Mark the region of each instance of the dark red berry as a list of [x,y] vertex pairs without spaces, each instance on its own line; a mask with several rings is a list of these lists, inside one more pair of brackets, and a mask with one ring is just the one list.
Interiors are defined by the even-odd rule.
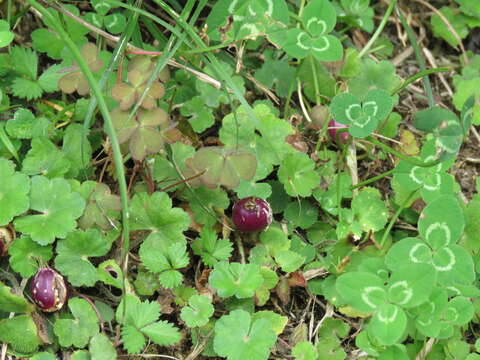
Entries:
[[245,232],[263,231],[272,223],[272,210],[268,202],[260,198],[254,197],[248,197],[238,201],[233,207],[232,214],[232,220],[238,230]]
[[50,268],[41,268],[34,277],[31,284],[31,291],[32,297],[36,304],[45,312],[52,312],[61,309],[67,298],[67,291],[63,277],[54,270]]
[[[331,120],[328,125],[329,128],[346,128],[349,127],[345,125],[337,122],[333,120]],[[331,137],[335,142],[337,139],[337,129],[329,129],[328,132]],[[347,142],[349,136],[348,132],[345,131],[340,134],[340,138],[343,142]]]

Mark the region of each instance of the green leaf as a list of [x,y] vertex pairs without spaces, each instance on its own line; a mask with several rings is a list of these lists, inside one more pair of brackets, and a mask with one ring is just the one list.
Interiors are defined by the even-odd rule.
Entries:
[[299,201],[294,201],[287,205],[284,212],[285,219],[291,222],[295,227],[299,227],[303,229],[307,229],[311,226],[317,221],[319,209],[311,203],[303,199]]
[[218,219],[217,213],[221,213],[230,206],[230,201],[227,192],[221,188],[215,189],[210,189],[203,187],[192,189],[186,189],[182,195],[186,200],[188,202],[193,213],[193,219],[198,223],[208,226],[212,226],[216,224]]
[[96,269],[87,258],[90,257],[97,257],[105,255],[110,249],[111,243],[106,239],[102,235],[97,229],[90,229],[86,231],[76,230],[69,233],[65,239],[58,242],[56,248],[57,255],[55,259],[55,266],[62,274],[68,277],[68,282],[75,286],[94,286],[98,278]]
[[32,45],[34,49],[40,52],[46,52],[49,57],[56,60],[62,60],[62,49],[66,46],[59,36],[59,35],[46,28],[42,28],[34,30],[31,34],[32,41]]
[[135,194],[130,204],[132,230],[149,230],[151,232],[147,239],[156,239],[172,243],[179,241],[183,241],[184,237],[183,232],[187,230],[190,223],[190,218],[186,212],[179,208],[172,208],[172,202],[167,193],[160,192],[156,192],[151,195],[142,192]]
[[61,346],[65,347],[74,346],[78,348],[84,348],[88,343],[91,337],[98,333],[99,328],[97,315],[92,307],[86,300],[79,298],[71,298],[68,303],[68,306],[74,317],[74,319],[56,319],[54,327],[54,332]]
[[49,178],[60,177],[66,174],[70,167],[70,162],[67,158],[64,153],[59,150],[47,137],[37,137],[32,140],[31,147],[22,163],[22,172],[28,175],[43,175]]
[[118,227],[118,220],[120,216],[121,205],[119,196],[111,194],[110,188],[106,185],[102,183],[97,183],[93,181],[85,181],[81,186],[76,189],[82,196],[85,200],[87,204],[84,213],[78,220],[79,226],[84,229],[90,228],[96,225],[103,230],[109,230]]
[[43,94],[43,90],[39,83],[33,80],[26,78],[17,77],[13,80],[12,87],[12,93],[16,96],[28,100],[32,100],[40,98]]
[[19,46],[15,46],[11,48],[11,53],[12,62],[14,69],[18,74],[26,77],[31,80],[37,80],[38,62],[38,57],[36,53],[32,50],[28,48]]
[[62,66],[58,64],[49,67],[42,73],[38,79],[38,83],[42,90],[48,93],[51,93],[59,90],[58,87],[58,80],[64,75],[60,71]]
[[191,246],[194,253],[202,257],[202,260],[205,265],[212,267],[219,261],[227,261],[231,255],[233,248],[232,243],[227,239],[218,239],[217,234],[212,228],[205,226],[200,233],[200,237],[194,240]]
[[42,176],[34,176],[31,181],[30,204],[31,209],[42,214],[29,215],[17,218],[14,223],[16,230],[24,233],[30,235],[33,240],[41,245],[46,245],[54,242],[55,238],[65,238],[67,233],[75,229],[77,224],[75,220],[82,215],[85,206],[85,202],[78,193],[72,192],[69,183],[64,179],[59,178],[50,180]]
[[161,346],[170,346],[175,344],[179,342],[181,338],[180,332],[171,324],[165,321],[160,321],[153,323],[146,326],[141,331],[146,335],[155,343]]
[[234,310],[228,315],[224,315],[216,322],[215,327],[214,348],[216,353],[221,356],[225,357],[229,360],[241,360],[245,359],[254,360],[267,360],[270,353],[270,349],[276,341],[277,336],[273,330],[270,322],[266,319],[261,319],[252,321],[249,313],[242,310]]
[[122,13],[115,13],[105,16],[104,20],[104,24],[108,32],[115,34],[119,34],[123,32],[126,27],[127,23],[127,21],[125,17]]
[[192,127],[195,132],[200,133],[215,124],[212,108],[206,107],[201,97],[197,96],[186,102],[180,109],[182,115],[189,117],[188,121]]
[[396,305],[390,304],[383,304],[378,308],[370,322],[367,331],[383,345],[393,345],[399,340],[404,333],[407,325],[407,317],[403,309]]
[[167,288],[172,288],[180,285],[183,277],[181,273],[175,270],[180,269],[187,266],[189,262],[189,258],[187,253],[185,244],[177,242],[170,245],[163,244],[158,241],[147,241],[142,244],[139,252],[140,258],[147,269],[148,269],[154,273],[160,274],[159,279],[162,285]]
[[291,85],[294,81],[295,77],[295,68],[289,65],[288,59],[275,59],[275,52],[267,50],[263,52],[264,62],[260,69],[255,72],[254,77],[264,85],[270,88],[274,88],[278,96],[283,97],[287,96]]
[[48,263],[52,256],[52,246],[42,246],[31,240],[31,238],[26,236],[22,236],[11,243],[8,249],[10,266],[24,278],[28,278],[32,276],[37,272],[38,268],[41,263]]
[[318,359],[318,355],[317,351],[311,342],[307,341],[303,341],[298,343],[297,343],[293,349],[292,350],[292,355],[294,356],[296,360],[316,360]]
[[30,313],[34,310],[34,306],[27,301],[22,297],[15,294],[13,289],[7,286],[0,282],[0,311],[5,312],[26,313]]
[[35,124],[35,117],[31,111],[27,109],[21,108],[16,111],[13,118],[8,120],[6,124],[5,129],[10,136],[14,138],[21,139],[28,139],[32,138],[32,131]]
[[[193,157],[195,150],[192,146],[184,144],[180,142],[176,142],[170,146],[172,154],[170,160],[163,156],[158,154],[155,158],[153,168],[153,176],[156,182],[163,188],[173,185],[182,181],[182,180],[175,166],[176,165],[181,173],[185,172],[187,168],[185,164],[185,159]],[[176,190],[185,185],[181,184],[176,186],[170,187],[167,191],[172,191]]]
[[234,189],[237,194],[238,198],[252,197],[258,197],[264,199],[269,198],[272,193],[271,186],[267,183],[256,183],[258,182],[244,180],[242,179],[239,186]]
[[384,228],[387,222],[389,213],[387,208],[381,197],[379,190],[369,187],[364,187],[353,199],[351,205],[355,218],[358,222],[364,232],[373,231],[378,231]]
[[293,251],[287,250],[283,250],[285,251],[280,251],[275,254],[275,261],[277,262],[284,272],[288,273],[293,272],[299,269],[301,265],[305,262],[305,257]]
[[320,184],[320,175],[314,170],[315,166],[314,161],[308,157],[305,153],[298,152],[287,155],[281,164],[278,173],[278,177],[281,183],[283,183],[287,194],[291,196],[298,196],[307,197],[311,195],[312,189]]
[[12,42],[14,38],[14,34],[10,31],[10,27],[8,22],[4,20],[0,20],[0,48],[7,46]]
[[[98,279],[106,284],[110,285],[123,290],[123,283],[124,275],[120,267],[114,259],[108,259],[99,264],[97,268],[97,275]],[[129,285],[127,279],[127,292]]]
[[253,264],[244,264],[236,263],[218,262],[215,266],[209,278],[210,285],[217,290],[219,296],[223,298],[232,296],[236,296],[238,299],[252,297],[257,289],[259,289],[263,282],[263,278],[260,272],[260,266]]
[[21,315],[10,318],[0,320],[0,342],[8,344],[16,351],[26,354],[35,352],[42,343],[42,342],[37,333],[37,328],[32,318],[27,315]]
[[113,345],[106,335],[102,334],[103,333],[98,333],[91,338],[89,346],[89,351],[91,356],[91,360],[117,360],[117,353]]
[[183,307],[180,315],[181,319],[185,322],[187,326],[191,328],[196,327],[201,327],[207,323],[214,312],[214,308],[212,302],[210,298],[204,295],[194,295],[190,297],[188,302],[189,306]]
[[[442,19],[437,13],[433,14],[430,20],[430,23],[434,36],[442,38],[450,44],[450,46],[454,47],[458,46],[458,40],[457,36],[463,39],[468,35],[469,31],[467,24],[467,17],[463,14],[454,10],[454,9],[447,6],[444,6],[439,10],[442,15]],[[445,26],[445,18],[448,23],[455,30],[456,35],[455,37],[449,27]]]
[[[90,166],[92,155],[92,147],[87,137],[87,133],[83,127],[83,125],[77,124],[70,124],[67,128],[64,135],[63,140],[62,152],[69,161],[70,165],[69,171],[64,175],[67,177],[77,177],[82,171],[86,172],[86,169]],[[85,177],[84,173],[83,177]]]
[[375,311],[387,301],[387,293],[384,287],[384,281],[379,277],[373,274],[365,272],[348,272],[337,278],[336,285],[336,289],[345,301],[355,309],[362,312],[371,312]]
[[30,190],[30,182],[28,176],[15,171],[15,167],[12,162],[3,158],[0,158],[0,172],[2,175],[0,178],[0,195],[1,207],[2,209],[0,213],[0,226],[6,225],[11,222],[14,217],[23,213],[29,209],[29,199],[28,194]]

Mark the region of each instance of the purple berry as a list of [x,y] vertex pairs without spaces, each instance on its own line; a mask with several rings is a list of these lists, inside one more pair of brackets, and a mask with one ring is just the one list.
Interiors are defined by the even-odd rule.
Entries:
[[260,198],[254,197],[248,197],[238,201],[233,207],[232,212],[232,220],[238,230],[245,232],[253,232],[265,230],[272,222],[272,210],[268,202]]
[[[331,120],[328,125],[328,127],[345,128],[349,127],[345,125],[337,122],[333,120]],[[337,139],[337,129],[329,129],[328,132],[331,137],[335,142]],[[348,132],[342,132],[340,135],[340,140],[341,138],[342,142],[347,142],[349,136]]]
[[32,297],[36,304],[45,312],[53,312],[61,309],[67,297],[67,291],[63,277],[54,270],[50,268],[41,268],[34,277],[31,284],[31,289]]

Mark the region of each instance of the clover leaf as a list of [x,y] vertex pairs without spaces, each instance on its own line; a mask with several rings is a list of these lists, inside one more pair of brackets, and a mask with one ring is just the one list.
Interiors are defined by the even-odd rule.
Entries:
[[58,178],[50,180],[43,176],[35,176],[31,179],[30,206],[32,210],[42,213],[17,218],[14,223],[16,229],[25,234],[30,235],[33,240],[41,245],[46,245],[54,242],[55,238],[65,238],[67,233],[75,229],[77,224],[75,220],[81,216],[85,207],[85,202],[78,193],[72,192],[70,184],[64,179]]
[[381,121],[385,120],[391,111],[393,106],[393,101],[388,92],[380,89],[374,89],[367,92],[364,100],[360,101],[356,96],[349,93],[342,93],[335,96],[332,100],[330,107],[331,111],[337,122],[348,126],[349,133],[353,136],[363,138],[371,134],[377,128]]
[[[58,81],[58,86],[64,93],[70,94],[77,91],[79,95],[83,96],[88,94],[90,90],[89,84],[82,72],[74,62],[73,67],[73,71],[65,75]],[[81,50],[81,54],[84,58],[90,70],[95,73],[99,71],[103,66],[103,62],[99,56],[99,52],[95,44],[91,43],[86,43]]]
[[311,53],[318,61],[335,61],[340,60],[343,56],[343,48],[340,41],[337,37],[328,34],[334,29],[336,21],[336,11],[333,5],[329,1],[313,0],[308,3],[303,12],[301,20],[304,30],[296,28],[286,31],[286,41],[283,48],[290,56],[301,59],[306,57]]
[[184,276],[177,270],[186,267],[189,263],[189,258],[187,253],[185,244],[177,242],[170,245],[163,244],[160,242],[147,241],[142,244],[139,252],[140,258],[147,269],[154,273],[159,273],[158,277],[161,284],[166,288],[172,288],[180,285]]
[[247,152],[236,150],[230,150],[220,147],[210,147],[204,147],[198,150],[192,158],[186,160],[187,165],[192,171],[184,175],[196,175],[204,172],[198,179],[206,186],[214,189],[220,185],[230,188],[238,187],[241,179],[247,180],[252,179],[255,174],[257,163],[255,156]]
[[320,176],[315,170],[315,164],[313,160],[308,157],[305,153],[295,152],[286,156],[280,166],[278,173],[278,177],[281,183],[283,184],[288,195],[293,196],[298,196],[307,197],[311,195],[313,188],[319,185],[320,181]]
[[212,287],[217,290],[219,296],[224,298],[227,297],[234,296],[240,299],[245,298],[252,297],[256,290],[260,288],[264,280],[260,272],[260,266],[253,264],[247,264],[222,262],[218,262],[215,266],[209,278],[209,282]]
[[219,261],[224,261],[228,260],[230,256],[233,249],[232,244],[228,239],[218,239],[216,232],[212,228],[205,226],[200,233],[200,237],[195,240],[194,241],[191,246],[194,253],[200,256],[205,265],[209,266],[213,266]]
[[221,356],[225,357],[229,360],[241,360],[245,359],[254,360],[267,360],[270,353],[270,349],[276,341],[277,335],[273,330],[271,322],[267,319],[263,318],[253,320],[249,313],[243,310],[233,310],[230,314],[222,316],[215,324],[214,348],[216,353]]
[[0,159],[0,172],[3,176],[0,176],[0,205],[2,210],[0,212],[0,226],[10,223],[14,217],[23,213],[29,209],[29,198],[28,194],[30,190],[30,182],[28,177],[24,174],[15,171],[15,166],[11,161],[1,158]]
[[67,173],[71,165],[65,154],[61,151],[46,137],[40,137],[32,139],[31,147],[24,159],[22,163],[22,172],[28,175],[43,175],[49,178],[60,177]]
[[10,266],[24,278],[28,278],[34,275],[37,271],[41,263],[47,263],[52,256],[52,246],[42,246],[33,241],[28,236],[22,236],[11,243],[8,249]]
[[190,328],[195,327],[200,327],[206,324],[214,312],[214,308],[212,302],[210,298],[204,295],[192,295],[188,301],[189,306],[183,307],[181,311],[180,317]]
[[79,298],[71,298],[68,302],[68,306],[73,315],[74,319],[57,319],[53,328],[56,335],[61,346],[68,347],[73,345],[78,348],[82,348],[87,345],[91,337],[99,332],[98,318],[93,308],[86,300]]
[[386,225],[389,215],[387,207],[381,198],[380,192],[376,188],[365,187],[354,197],[351,204],[351,208],[353,211],[355,221],[359,223],[361,228],[364,232],[381,230]]
[[143,349],[146,343],[146,337],[156,344],[163,346],[173,345],[179,341],[181,337],[180,332],[171,324],[165,321],[157,321],[160,314],[160,306],[158,302],[142,302],[135,296],[127,293],[118,306],[116,314],[116,320],[123,325],[121,330],[123,345],[129,354],[136,353]]
[[143,160],[149,154],[153,154],[157,153],[163,148],[164,138],[159,128],[166,125],[168,121],[168,115],[162,108],[156,108],[149,110],[139,109],[135,115],[130,119],[130,113],[123,111],[119,108],[115,108],[111,113],[113,124],[117,133],[118,139],[121,144],[128,142],[131,155],[136,160]]
[[105,255],[109,250],[112,244],[106,239],[105,239],[99,231],[95,229],[90,229],[86,231],[77,230],[69,233],[65,239],[58,242],[56,248],[57,255],[55,259],[55,266],[60,272],[68,277],[68,282],[75,286],[93,286],[98,279],[97,270],[88,259],[88,257],[97,257]]

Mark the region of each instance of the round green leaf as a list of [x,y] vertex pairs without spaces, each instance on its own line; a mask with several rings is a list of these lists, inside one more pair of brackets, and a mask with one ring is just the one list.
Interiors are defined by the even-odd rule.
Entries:
[[12,162],[3,158],[0,158],[0,185],[0,204],[1,208],[0,215],[0,226],[10,223],[14,217],[23,213],[28,210],[30,202],[29,199],[28,194],[30,190],[30,182],[29,177],[24,174],[15,171],[15,167]]

